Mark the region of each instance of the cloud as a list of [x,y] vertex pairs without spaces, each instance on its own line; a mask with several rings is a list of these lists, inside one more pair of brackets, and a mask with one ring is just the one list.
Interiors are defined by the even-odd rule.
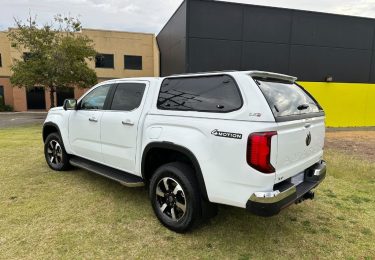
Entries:
[[353,1],[345,3],[336,7],[335,12],[345,14],[358,16],[373,17],[375,16],[375,0],[356,0],[358,1]]
[[4,30],[8,27],[14,26],[13,17],[25,20],[30,12],[38,17],[39,23],[45,23],[49,21],[58,13],[74,16],[79,16],[84,27],[89,28],[107,29],[156,33],[158,32],[181,3],[183,0],[108,0],[104,1],[100,0],[37,0],[2,0],[0,11],[0,29]]
[[[53,16],[59,13],[66,15],[79,16],[84,27],[89,28],[120,30],[128,31],[158,33],[183,0],[75,0],[1,0],[0,17],[0,30],[3,30],[14,25],[13,17],[25,19],[31,10],[32,15],[37,15],[40,23],[45,23],[52,20]],[[310,0],[227,0],[233,2],[238,2],[259,5],[264,5],[289,8],[336,13],[362,16],[375,17],[375,0]]]

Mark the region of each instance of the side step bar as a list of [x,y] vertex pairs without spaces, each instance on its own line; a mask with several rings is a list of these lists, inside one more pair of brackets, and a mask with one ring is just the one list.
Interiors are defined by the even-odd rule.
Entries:
[[100,175],[116,181],[127,187],[140,187],[145,185],[142,178],[110,167],[82,158],[74,156],[70,160],[70,164],[72,165],[89,171]]

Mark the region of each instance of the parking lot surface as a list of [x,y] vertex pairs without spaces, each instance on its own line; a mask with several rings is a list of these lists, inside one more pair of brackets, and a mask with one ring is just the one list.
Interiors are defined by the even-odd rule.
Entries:
[[35,124],[41,124],[45,120],[47,113],[45,112],[12,112],[8,113],[4,112],[6,113],[0,113],[0,128],[6,128],[19,126],[23,126]]

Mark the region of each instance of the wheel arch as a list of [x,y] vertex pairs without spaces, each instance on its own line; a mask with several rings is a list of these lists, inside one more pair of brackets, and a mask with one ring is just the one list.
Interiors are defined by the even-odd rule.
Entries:
[[48,135],[52,133],[57,132],[60,136],[61,138],[61,133],[59,128],[58,125],[52,122],[47,122],[43,125],[42,138],[43,136],[43,141],[44,143]]
[[152,175],[152,172],[151,174],[147,172],[147,165],[148,157],[153,149],[160,149],[177,152],[187,157],[191,163],[194,169],[196,179],[197,179],[200,191],[203,199],[209,201],[207,191],[202,172],[200,165],[195,155],[187,148],[183,146],[169,142],[152,142],[147,145],[144,150],[142,156],[141,169],[141,173],[143,178],[148,181]]

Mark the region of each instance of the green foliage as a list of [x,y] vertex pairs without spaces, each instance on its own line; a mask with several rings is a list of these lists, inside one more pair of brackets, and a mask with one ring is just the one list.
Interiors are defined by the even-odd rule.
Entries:
[[94,49],[92,40],[80,33],[82,28],[79,19],[57,15],[54,19],[53,23],[40,26],[37,23],[35,18],[29,17],[26,24],[19,20],[15,20],[16,24],[16,29],[12,29],[8,35],[12,47],[17,49],[21,53],[27,52],[29,55],[20,55],[24,58],[13,62],[11,69],[13,73],[10,80],[14,86],[23,87],[30,87],[39,86],[51,90],[51,103],[54,107],[53,93],[59,88],[77,87],[87,87],[97,83],[97,77],[95,71],[88,67],[87,61],[95,58],[96,52]]
[[9,105],[4,104],[4,100],[3,96],[0,96],[0,112],[9,112],[13,111],[13,107]]

